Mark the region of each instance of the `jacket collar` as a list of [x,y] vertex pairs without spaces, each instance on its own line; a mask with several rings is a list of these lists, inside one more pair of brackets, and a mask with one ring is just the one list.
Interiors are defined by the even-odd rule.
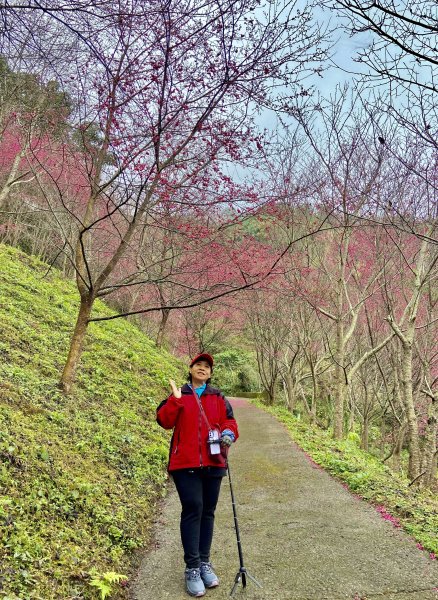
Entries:
[[[182,395],[183,394],[192,394],[193,392],[192,388],[190,387],[188,383],[185,383],[181,388]],[[209,383],[207,385],[203,393],[203,395],[212,392],[212,388]]]

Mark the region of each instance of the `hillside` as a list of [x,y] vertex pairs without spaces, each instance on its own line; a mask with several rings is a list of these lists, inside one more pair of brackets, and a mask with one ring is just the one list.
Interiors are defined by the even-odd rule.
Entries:
[[[155,502],[163,494],[168,445],[166,435],[155,423],[155,407],[165,394],[168,377],[180,378],[184,372],[175,358],[160,350],[134,326],[121,319],[91,325],[74,393],[67,398],[59,392],[58,383],[76,313],[77,295],[74,285],[37,260],[0,244],[0,591],[3,599],[91,599],[103,597],[105,587],[118,588],[110,580],[120,579],[114,573],[126,574],[135,549],[147,543]],[[95,313],[111,313],[103,304],[97,303]]]

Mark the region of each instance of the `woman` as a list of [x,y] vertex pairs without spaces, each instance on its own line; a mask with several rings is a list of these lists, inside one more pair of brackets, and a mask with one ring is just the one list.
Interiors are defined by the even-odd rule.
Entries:
[[[213,570],[210,560],[210,549],[213,535],[214,515],[219,495],[222,478],[226,473],[226,450],[238,437],[238,429],[231,406],[219,389],[214,388],[209,385],[213,369],[213,357],[206,353],[201,353],[190,362],[189,383],[178,389],[174,381],[170,381],[172,394],[157,407],[157,422],[165,429],[174,429],[170,446],[169,462],[168,469],[173,478],[182,506],[180,528],[186,566],[185,577],[187,592],[192,596],[199,597],[205,595],[205,588],[212,588],[219,585],[219,580]],[[218,434],[210,434],[210,438],[215,435],[218,444],[209,443],[209,434],[213,430]]]

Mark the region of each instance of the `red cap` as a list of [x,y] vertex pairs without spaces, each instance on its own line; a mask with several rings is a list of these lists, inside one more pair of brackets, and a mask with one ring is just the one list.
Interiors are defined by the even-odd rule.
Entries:
[[213,367],[213,362],[214,364],[213,358],[210,354],[206,353],[201,353],[193,358],[190,364],[190,368],[191,367],[197,362],[201,360],[206,360],[209,364],[212,369]]

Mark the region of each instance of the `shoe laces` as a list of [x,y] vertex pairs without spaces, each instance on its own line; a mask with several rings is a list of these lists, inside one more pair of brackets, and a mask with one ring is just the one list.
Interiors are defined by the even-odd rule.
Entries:
[[196,569],[190,569],[186,570],[186,579],[190,581],[195,581],[200,579],[200,570],[195,568]]
[[201,563],[201,570],[204,572],[209,573],[213,573],[213,571],[211,563]]

